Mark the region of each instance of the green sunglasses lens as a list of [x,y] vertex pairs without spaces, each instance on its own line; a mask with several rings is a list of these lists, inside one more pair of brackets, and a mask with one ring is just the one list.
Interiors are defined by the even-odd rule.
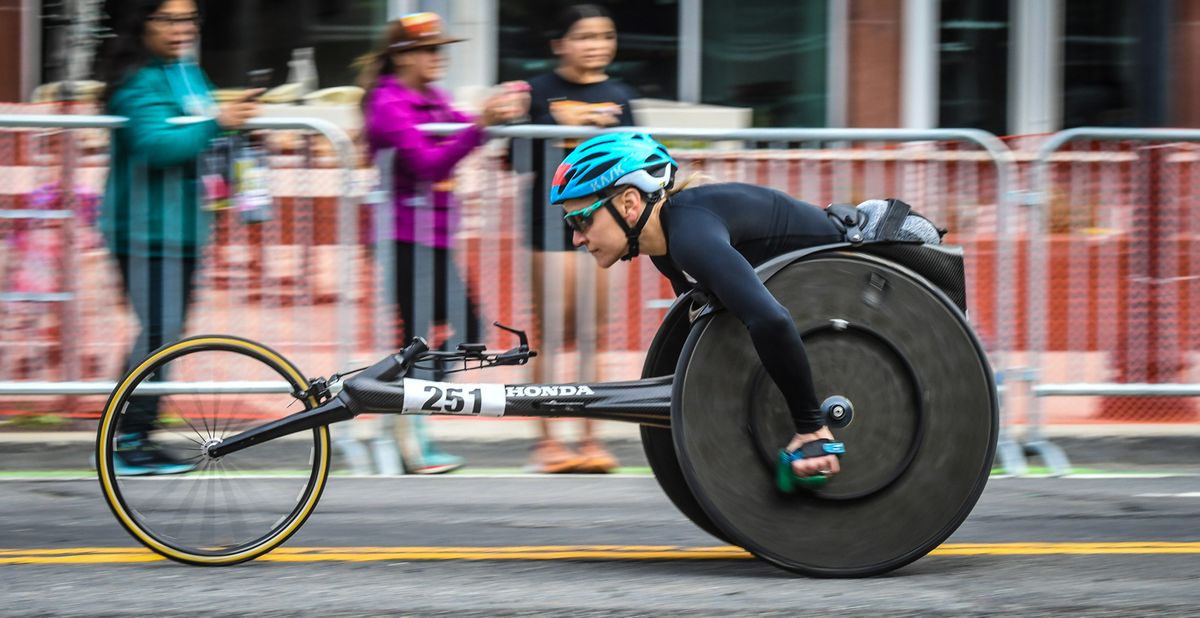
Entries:
[[564,215],[564,219],[571,229],[581,232],[585,232],[588,227],[590,227],[592,217],[596,210],[603,205],[607,198],[602,199],[591,205],[582,209],[571,212]]

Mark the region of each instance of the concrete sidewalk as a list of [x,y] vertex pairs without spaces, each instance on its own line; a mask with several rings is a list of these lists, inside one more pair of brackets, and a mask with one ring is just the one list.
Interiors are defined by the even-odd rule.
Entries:
[[[467,419],[448,417],[427,417],[430,436],[436,441],[493,442],[520,440],[533,441],[538,436],[537,419],[529,418],[481,418]],[[91,431],[38,432],[6,431],[0,425],[0,444],[19,443],[68,443],[93,442],[97,436]],[[615,422],[597,422],[597,431],[600,437],[609,440],[640,440],[639,428],[636,424]],[[572,439],[579,433],[581,423],[574,419],[551,419],[553,433]],[[367,415],[336,427],[350,427],[357,433],[373,433],[378,427],[371,427],[372,419]]]
[[[1168,425],[1124,424],[1120,425],[1068,425],[1048,427],[1045,433],[1067,452],[1073,466],[1114,471],[1141,471],[1200,472],[1200,425]],[[464,419],[449,417],[433,417],[428,424],[430,435],[443,450],[462,456],[475,468],[519,468],[524,464],[537,437],[537,420],[528,418]],[[94,432],[25,432],[0,430],[0,471],[35,470],[70,470],[86,468],[95,438]],[[596,430],[625,467],[642,468],[648,465],[642,451],[639,426],[630,423],[600,422]],[[580,423],[572,418],[551,420],[553,434],[569,444],[577,440]],[[378,429],[362,419],[336,427],[350,430],[361,441],[377,434]],[[340,453],[335,453],[335,463],[340,464]]]
[[[473,442],[498,442],[520,440],[533,441],[538,436],[537,419],[524,417],[484,418],[463,418],[448,416],[427,417],[430,436],[436,441]],[[1200,440],[1200,424],[1075,424],[1046,426],[1043,433],[1051,439],[1073,441],[1127,439],[1175,438]],[[49,442],[58,443],[92,442],[96,439],[93,431],[6,431],[0,423],[0,444]],[[596,421],[597,433],[605,440],[640,440],[639,426],[632,423]],[[580,432],[580,422],[576,419],[551,419],[552,432],[572,440]],[[372,422],[368,415],[337,427],[354,427]],[[1020,437],[1025,429],[1018,427],[1013,432]],[[359,431],[371,432],[370,427],[362,427]],[[1200,451],[1195,455],[1200,459]]]

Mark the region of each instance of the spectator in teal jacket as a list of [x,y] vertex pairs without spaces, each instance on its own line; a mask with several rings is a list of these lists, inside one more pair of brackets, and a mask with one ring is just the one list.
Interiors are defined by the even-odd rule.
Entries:
[[[217,106],[211,95],[212,86],[198,66],[190,60],[201,18],[194,0],[137,0],[124,6],[127,11],[103,68],[106,89],[104,99],[107,113],[129,118],[127,125],[113,133],[110,169],[99,225],[111,252],[116,256],[127,296],[141,324],[141,331],[131,350],[126,367],[131,367],[159,347],[181,337],[200,255],[208,236],[209,215],[201,207],[198,162],[213,138],[223,131],[236,129],[256,113],[256,105],[249,99],[259,92],[249,92],[238,102]],[[193,468],[150,439],[158,419],[158,401],[151,396],[134,400],[122,419],[114,466],[118,474],[160,474],[185,472]],[[180,125],[167,121],[179,116],[199,116],[207,119]]]

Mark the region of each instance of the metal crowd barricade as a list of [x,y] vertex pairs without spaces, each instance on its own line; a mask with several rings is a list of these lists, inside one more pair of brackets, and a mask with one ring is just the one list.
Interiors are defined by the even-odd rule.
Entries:
[[1056,405],[1054,423],[1157,422],[1195,422],[1199,417],[1192,397],[1200,397],[1200,248],[1200,200],[1196,181],[1200,179],[1200,130],[1079,128],[1054,134],[1039,149],[1033,161],[1033,203],[1038,206],[1029,248],[1028,288],[1030,296],[1023,336],[1028,336],[1033,398],[1030,410],[1030,446],[1041,452],[1055,473],[1069,469],[1067,458],[1041,432],[1046,419],[1040,404],[1045,397],[1072,397],[1072,403]]
[[[20,398],[82,397],[83,401],[56,399],[53,412],[89,416],[99,410],[97,396],[109,394],[123,370],[130,341],[140,326],[125,308],[123,288],[114,260],[93,224],[107,173],[107,132],[124,126],[125,119],[113,116],[0,114],[0,224],[4,225],[5,252],[0,255],[0,296],[6,323],[0,336],[0,394],[6,398],[4,411],[20,413],[44,405]],[[345,132],[325,119],[259,118],[246,124],[267,154],[263,159],[269,166],[270,208],[252,220],[235,208],[212,212],[211,241],[205,246],[185,333],[218,332],[256,338],[275,348],[305,369],[326,372],[345,369],[362,360],[357,325],[364,301],[356,278],[365,254],[359,239],[358,210],[361,179],[356,148]],[[37,235],[54,253],[53,263],[31,276],[22,272],[39,261],[30,259],[29,248],[12,240],[25,220],[66,222],[60,238]],[[22,339],[32,330],[44,335],[48,330],[40,323],[13,323],[13,316],[46,314],[48,303],[58,303],[65,317],[53,325],[53,343]],[[246,393],[277,392],[281,385],[236,382],[226,385]],[[187,375],[155,388],[195,390]],[[88,144],[80,145],[80,130],[98,130]],[[182,117],[171,122],[188,123],[198,119]],[[134,193],[131,202],[146,198]],[[139,167],[131,175],[146,173]]]
[[[488,379],[501,382],[627,379],[637,377],[645,352],[673,293],[647,260],[636,260],[632,267],[599,271],[589,257],[570,250],[544,192],[531,189],[538,178],[549,179],[570,142],[601,132],[573,127],[521,126],[492,129],[491,136],[509,139],[509,144],[495,141],[458,165],[454,191],[463,204],[455,235],[454,255],[486,324],[494,320],[529,330],[541,355],[530,367],[497,368]],[[684,167],[681,179],[698,170],[717,181],[743,181],[774,187],[812,203],[855,202],[874,197],[897,196],[953,231],[946,241],[966,247],[970,315],[1001,377],[1012,364],[1008,356],[1016,349],[1013,289],[1017,273],[1011,236],[1014,186],[1012,153],[993,135],[974,130],[750,129],[735,131],[647,129],[667,143]],[[332,125],[298,119],[259,119],[250,129],[318,131],[331,141],[339,165],[334,170],[312,168],[310,149],[301,147],[296,167],[273,171],[276,214],[272,220],[253,229],[222,228],[205,258],[207,273],[188,331],[231,332],[265,340],[303,367],[346,368],[355,354],[394,350],[395,309],[386,288],[387,242],[363,248],[359,234],[354,149],[349,139]],[[14,380],[6,369],[0,373],[0,394],[107,394],[113,383],[97,379]],[[94,344],[86,336],[75,339],[116,361],[130,327],[127,313],[110,312],[97,318],[106,339]],[[78,117],[0,117],[0,127],[117,127],[121,119]],[[86,288],[107,280],[101,290],[109,307],[119,303],[120,289],[101,250],[95,265],[75,279]],[[1005,423],[998,457],[1009,473],[1024,473],[1024,460]],[[301,279],[326,281],[289,298],[262,292],[262,282],[294,287],[297,272]],[[536,208],[546,215],[541,230],[544,252],[531,251],[530,218]],[[482,337],[491,349],[512,346],[512,335],[485,327]],[[312,185],[331,175],[337,179],[333,195],[313,195]],[[336,203],[336,236],[329,235],[328,205],[319,201]],[[375,239],[383,240],[391,223],[385,219],[373,222]],[[336,288],[334,309],[312,297]],[[355,279],[359,269],[371,275],[365,297]],[[362,339],[355,326],[363,315],[374,325]],[[463,128],[455,125],[428,125],[426,130],[443,134]],[[449,311],[462,316],[466,293]],[[304,249],[310,239],[332,251]],[[104,378],[121,373],[111,365],[103,370]],[[451,342],[464,340],[466,332],[450,333]],[[416,316],[417,332],[426,327],[424,316]],[[315,341],[320,333],[329,333],[332,341]]]
[[[604,130],[574,127],[525,125],[493,128],[488,133],[509,143],[493,141],[482,153],[459,165],[457,191],[465,206],[458,242],[474,295],[479,298],[486,318],[530,328],[540,356],[531,362],[531,370],[510,369],[514,379],[553,380],[629,379],[638,377],[644,353],[674,293],[648,260],[635,260],[630,266],[601,271],[588,256],[570,250],[560,235],[563,225],[547,201],[548,180],[569,146]],[[1008,148],[992,134],[977,130],[827,129],[771,129],[715,130],[643,128],[668,145],[682,166],[680,181],[696,170],[717,181],[742,181],[773,187],[812,203],[857,202],[874,197],[899,197],[952,231],[946,242],[965,246],[968,272],[970,315],[1001,378],[1014,348],[1014,300],[1009,292],[1016,282],[1011,226],[1015,190],[1014,159]],[[1022,449],[1009,436],[1009,423],[1004,421],[999,458],[1008,472],[1021,475],[1026,471]],[[433,124],[421,127],[432,134],[451,134],[467,125]],[[536,233],[531,227],[532,209],[541,209],[547,222]],[[505,335],[493,333],[488,346],[510,344]],[[532,250],[539,232],[546,256]]]

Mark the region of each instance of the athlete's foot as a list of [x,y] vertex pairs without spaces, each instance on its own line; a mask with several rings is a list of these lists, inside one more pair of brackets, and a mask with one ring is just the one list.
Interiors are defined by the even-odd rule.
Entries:
[[551,439],[543,439],[532,449],[530,461],[525,467],[527,472],[550,474],[574,472],[586,461],[585,457],[568,448],[558,441]]
[[[818,457],[807,457],[792,461],[791,465],[794,474],[799,477],[809,477],[823,474],[828,476],[840,472],[840,463],[836,455],[826,455]],[[806,443],[821,439],[834,440],[833,435],[827,427],[823,427],[815,433],[796,434],[786,447],[787,452],[794,452]]]

